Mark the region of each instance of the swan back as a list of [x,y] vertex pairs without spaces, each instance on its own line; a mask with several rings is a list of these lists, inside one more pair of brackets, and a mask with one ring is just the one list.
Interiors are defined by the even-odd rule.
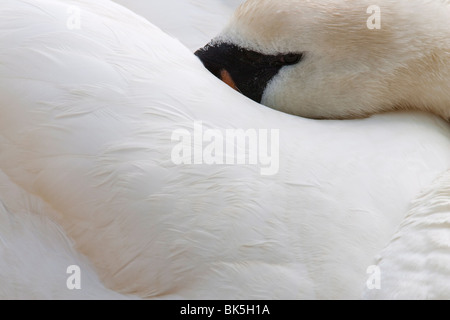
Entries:
[[[89,299],[131,299],[132,297],[123,296],[104,287],[90,262],[76,251],[72,241],[66,235],[63,229],[48,218],[48,214],[54,210],[39,198],[32,195],[23,190],[11,181],[4,173],[0,171],[0,299],[31,299],[35,300],[58,299],[82,300]],[[79,287],[75,288],[71,286],[72,267],[76,269],[80,276]]]
[[450,239],[448,229],[450,210],[450,170],[423,192],[422,196],[415,200],[410,211],[390,243],[377,257],[377,266],[381,272],[382,280],[380,290],[367,290],[364,298],[373,299],[449,299],[450,285],[448,281],[450,274],[450,251]]

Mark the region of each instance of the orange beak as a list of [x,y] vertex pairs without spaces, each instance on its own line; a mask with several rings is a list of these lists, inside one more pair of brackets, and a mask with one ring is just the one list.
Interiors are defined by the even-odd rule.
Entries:
[[223,69],[220,72],[220,76],[221,80],[231,87],[232,88],[237,91],[240,92],[240,91],[233,80],[230,74],[227,70]]

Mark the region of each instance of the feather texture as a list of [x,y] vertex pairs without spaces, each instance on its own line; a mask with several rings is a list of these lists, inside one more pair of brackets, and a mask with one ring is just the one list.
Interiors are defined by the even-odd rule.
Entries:
[[[361,298],[368,267],[377,253],[386,246],[406,214],[410,203],[421,191],[447,169],[450,162],[450,129],[447,123],[433,116],[419,113],[387,114],[363,120],[322,122],[294,117],[264,107],[246,99],[209,74],[188,49],[143,19],[120,6],[105,0],[1,0],[0,9],[0,167],[8,178],[26,193],[43,201],[50,207],[44,214],[56,222],[73,241],[77,250],[88,258],[105,286],[120,293],[137,295],[144,298],[238,299]],[[170,138],[180,128],[193,132],[195,122],[202,122],[205,129],[224,131],[228,129],[280,130],[279,173],[269,176],[261,176],[261,165],[176,165],[171,157],[175,143]],[[80,29],[67,29],[68,9],[71,5],[81,9]],[[235,159],[235,155],[225,152],[229,158]]]

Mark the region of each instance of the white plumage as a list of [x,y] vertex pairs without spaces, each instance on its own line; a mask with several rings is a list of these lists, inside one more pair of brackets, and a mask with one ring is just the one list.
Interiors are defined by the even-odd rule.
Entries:
[[[63,230],[45,215],[53,210],[40,199],[29,194],[10,181],[7,176],[0,172],[0,299],[126,299],[127,297],[105,288],[98,278],[95,271],[87,259],[79,254],[73,247],[72,241],[68,239]],[[70,275],[67,271],[69,266],[77,266],[81,268],[82,290],[69,290],[67,285]]]
[[[135,14],[107,0],[2,0],[0,8],[0,167],[11,181],[50,208],[43,213],[59,224],[75,244],[77,250],[89,259],[105,286],[122,294],[131,294],[146,298],[234,299],[359,298],[363,294],[367,267],[374,263],[373,259],[387,244],[405,216],[412,200],[445,170],[450,162],[450,129],[447,123],[433,116],[419,113],[387,114],[363,120],[319,122],[286,115],[251,102],[210,75],[188,49]],[[235,128],[280,130],[280,170],[276,176],[261,176],[259,166],[175,165],[171,158],[173,148],[172,133],[179,129],[191,130],[195,121],[202,121],[205,127],[222,131]],[[81,8],[81,30],[67,29],[68,5]],[[20,265],[11,264],[0,268],[0,283],[4,282]],[[18,288],[11,287],[11,297],[27,296]],[[38,261],[44,269],[54,267],[54,260]],[[57,250],[72,254],[68,245]],[[46,229],[36,224],[42,238]],[[0,239],[11,229],[1,229]],[[18,245],[17,250],[29,250]]]
[[450,273],[450,234],[449,230],[450,204],[450,171],[445,174],[424,192],[422,196],[415,201],[413,206],[389,245],[378,257],[378,266],[383,273],[381,290],[366,291],[365,298],[373,299],[449,299],[450,287],[448,280]]
[[162,1],[154,0],[113,0],[147,19],[167,33],[177,38],[186,46],[193,51],[201,47],[221,30],[227,23],[233,12],[243,0],[166,0]]

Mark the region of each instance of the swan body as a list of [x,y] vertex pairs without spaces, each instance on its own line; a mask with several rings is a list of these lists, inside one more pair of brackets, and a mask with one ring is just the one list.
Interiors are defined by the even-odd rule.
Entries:
[[[126,297],[104,287],[89,261],[75,250],[73,243],[59,226],[49,219],[47,214],[53,210],[40,199],[26,192],[12,182],[4,173],[0,171],[0,299],[68,299],[72,300],[85,299],[131,299],[131,297]],[[73,266],[78,267],[81,273],[80,290],[69,289],[67,284],[71,275],[68,269]]]
[[[76,250],[88,258],[104,286],[121,294],[130,294],[145,298],[234,299],[360,298],[363,294],[367,268],[374,263],[374,257],[388,244],[407,212],[411,201],[447,169],[450,161],[450,129],[446,122],[434,116],[420,113],[388,114],[362,120],[320,122],[287,115],[252,102],[213,77],[189,50],[144,19],[109,1],[59,0],[2,0],[0,6],[0,167],[10,182],[45,204],[44,215],[58,225],[74,243]],[[279,130],[279,171],[274,175],[261,176],[261,165],[176,164],[171,157],[178,142],[172,140],[174,132],[192,132],[199,121],[205,128],[223,132],[228,129],[252,129]],[[67,6],[78,6],[82,11],[81,29],[67,29]],[[225,150],[225,157],[236,157],[234,153]]]
[[364,297],[368,299],[449,299],[450,285],[448,281],[450,260],[450,237],[448,227],[450,212],[450,170],[425,190],[421,196],[415,200],[410,211],[390,243],[377,257],[377,265],[382,273],[382,282],[380,290],[366,290]]
[[[450,30],[447,25],[450,18],[450,2],[445,0],[427,1],[420,0],[408,1],[379,0],[375,6],[369,1],[346,2],[342,1],[261,1],[249,0],[238,9],[227,28],[207,45],[196,53],[211,72],[238,91],[257,101],[279,110],[306,117],[326,119],[343,119],[364,117],[392,110],[421,110],[431,112],[450,121]],[[382,287],[377,290],[366,289],[366,298],[394,299],[407,298],[449,299],[448,275],[449,246],[448,217],[450,210],[450,171],[447,172],[418,198],[394,238],[378,257],[378,267],[382,276]],[[375,11],[378,15],[378,27],[371,28],[365,19]],[[260,83],[248,90],[247,80]],[[251,95],[253,88],[261,89],[258,96]]]

